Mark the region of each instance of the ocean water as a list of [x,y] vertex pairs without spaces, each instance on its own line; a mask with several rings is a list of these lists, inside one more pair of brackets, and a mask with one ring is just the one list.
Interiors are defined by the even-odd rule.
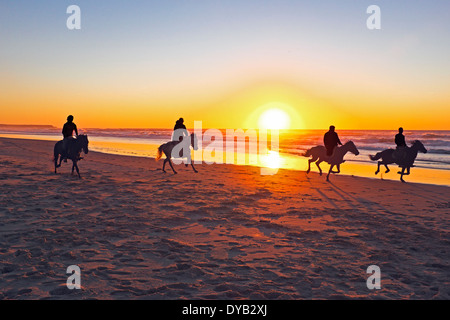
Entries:
[[[90,128],[88,129],[80,129],[78,133],[86,133],[89,137],[91,150],[108,153],[137,156],[155,157],[157,146],[171,139],[172,129],[102,129]],[[434,174],[440,171],[445,173],[447,177],[450,172],[450,131],[430,131],[404,130],[407,145],[411,145],[414,140],[421,140],[428,152],[424,154],[419,152],[415,164],[415,168],[426,169],[432,169]],[[370,155],[389,148],[395,148],[394,137],[397,132],[396,130],[337,130],[342,143],[352,140],[360,152],[358,156],[348,153],[345,158],[346,164],[357,164],[361,167],[369,165],[371,174],[376,168],[376,162],[369,159]],[[279,135],[279,155],[282,160],[277,162],[277,167],[291,169],[306,170],[308,158],[302,157],[306,150],[314,146],[323,144],[323,136],[326,130],[282,130]],[[61,139],[61,129],[50,126],[16,126],[0,125],[0,136],[7,137],[15,137],[56,141]],[[210,142],[208,131],[203,129],[203,148],[207,147]],[[224,138],[223,143],[225,149],[225,130],[221,130]],[[324,165],[322,169],[326,171],[328,167]],[[270,148],[270,136],[267,142]],[[439,183],[450,185],[450,181],[446,183]],[[370,175],[368,170],[366,174],[361,175]]]
[[[416,159],[415,166],[419,167],[446,170],[450,170],[450,131],[404,131],[407,145],[411,145],[414,140],[418,140],[422,142],[427,150],[427,154],[419,153]],[[381,130],[342,130],[338,132],[341,142],[353,141],[361,154],[350,161],[365,163],[375,163],[369,159],[369,155],[373,155],[383,150],[390,148],[395,149],[394,137],[399,131]],[[306,150],[313,146],[323,144],[323,139],[324,131],[311,131],[295,130],[287,133],[280,142],[280,148],[282,152],[300,155]]]

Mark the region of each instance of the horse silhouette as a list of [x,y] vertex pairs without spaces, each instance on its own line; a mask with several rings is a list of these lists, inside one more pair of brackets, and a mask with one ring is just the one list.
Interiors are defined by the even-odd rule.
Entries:
[[[54,157],[55,173],[57,173],[57,170],[61,165],[62,160],[66,159],[70,159],[73,163],[72,168],[72,175],[75,168],[80,179],[81,177],[77,163],[81,159],[80,155],[82,150],[86,155],[88,152],[88,143],[89,143],[87,135],[77,135],[79,136],[75,139],[70,140],[72,141],[68,141],[68,147],[69,151],[65,158],[63,155],[64,152],[63,147],[63,141],[59,141],[55,144],[54,149]],[[58,157],[59,159],[59,165],[58,162]]]
[[[311,162],[315,162],[318,168],[321,176],[322,174],[322,170],[319,165],[324,161],[330,164],[330,168],[326,180],[329,181],[329,177],[330,173],[340,173],[340,164],[346,161],[343,159],[345,155],[349,151],[358,156],[359,152],[355,145],[352,141],[349,141],[342,146],[335,148],[333,153],[331,156],[327,156],[327,152],[325,146],[319,146],[313,147],[307,151],[303,156],[312,158],[308,160],[308,169],[305,173],[309,173],[311,169]],[[337,171],[331,171],[335,165],[337,167]]]
[[[192,134],[184,137],[179,141],[171,141],[161,145],[158,148],[157,155],[155,159],[157,161],[161,158],[163,153],[165,154],[166,158],[163,163],[162,171],[165,173],[165,166],[167,162],[168,162],[173,171],[174,174],[177,174],[172,164],[171,158],[178,158],[176,159],[187,158],[186,168],[190,162],[193,169],[196,173],[198,172],[193,165],[191,159],[191,155],[189,145],[195,150],[198,150],[197,139],[196,134]],[[173,150],[178,144],[181,149],[179,154],[173,154]],[[185,149],[188,149],[189,151],[186,155],[182,154]]]
[[[410,147],[404,147],[404,156],[400,159],[396,159],[392,156],[396,150],[394,149],[387,149],[378,153],[375,156],[371,155],[369,156],[372,161],[382,159],[382,161],[378,161],[378,166],[375,174],[378,174],[380,170],[380,165],[384,165],[387,169],[384,173],[388,173],[390,170],[387,165],[393,163],[397,164],[403,169],[397,173],[400,174],[400,181],[405,182],[403,179],[403,175],[410,175],[410,169],[413,165],[419,151],[427,154],[427,150],[424,146],[419,140],[415,140]],[[405,174],[405,170],[407,171]]]

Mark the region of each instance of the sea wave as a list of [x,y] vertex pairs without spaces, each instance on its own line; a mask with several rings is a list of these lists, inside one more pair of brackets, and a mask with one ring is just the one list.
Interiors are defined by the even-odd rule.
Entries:
[[[420,140],[429,151],[426,155],[420,153],[416,161],[427,161],[425,165],[434,167],[441,166],[446,168],[450,166],[450,131],[409,131],[404,133],[409,145],[415,140]],[[80,128],[78,132],[87,134],[92,137],[100,140],[105,139],[112,141],[116,140],[121,142],[140,143],[150,143],[153,141],[169,141],[173,130],[162,128]],[[360,130],[342,130],[338,132],[342,142],[353,141],[362,155],[355,158],[360,160],[367,155],[382,151],[390,148],[395,149],[394,137],[397,131],[389,130],[378,130],[374,131]],[[303,156],[306,150],[317,145],[323,145],[323,137],[324,131],[316,130],[291,130],[280,132],[280,151],[295,156]],[[52,136],[57,138],[61,138],[61,129],[51,126],[26,126],[0,125],[0,133],[45,136]],[[221,129],[225,144],[225,129]],[[203,133],[207,130],[203,128]]]

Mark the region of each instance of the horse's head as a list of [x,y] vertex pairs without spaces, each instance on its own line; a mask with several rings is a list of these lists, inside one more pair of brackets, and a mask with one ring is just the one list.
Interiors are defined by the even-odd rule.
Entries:
[[82,149],[85,154],[88,154],[89,151],[88,146],[89,143],[87,135],[78,135],[77,140],[77,142],[78,140]]
[[194,150],[198,150],[198,142],[197,137],[195,133],[192,133],[190,137],[191,137],[191,145]]
[[359,156],[359,152],[355,145],[352,141],[347,141],[349,142],[345,143],[345,146],[347,146],[348,150],[357,156],[358,154]]
[[424,146],[419,140],[415,140],[414,142],[413,140],[412,147],[417,148],[417,150],[423,152],[423,153],[427,153],[427,149]]

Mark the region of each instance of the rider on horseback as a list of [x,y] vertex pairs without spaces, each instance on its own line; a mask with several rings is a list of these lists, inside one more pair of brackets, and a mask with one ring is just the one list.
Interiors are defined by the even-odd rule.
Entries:
[[324,144],[327,151],[327,156],[331,156],[332,155],[334,150],[337,145],[342,145],[337,133],[335,131],[335,127],[330,125],[329,130],[329,131],[325,133],[324,138]]
[[395,151],[393,152],[392,157],[397,160],[404,160],[406,153],[406,151],[405,153],[407,147],[405,139],[405,137],[403,134],[403,129],[401,126],[398,130],[399,133],[395,135],[395,142],[397,146]]
[[72,122],[74,118],[71,114],[67,117],[67,121],[64,125],[62,130],[63,138],[63,151],[64,153],[63,157],[65,162],[67,162],[67,158],[69,154],[71,142],[73,141],[73,132],[75,131],[76,136],[78,136],[78,132],[76,124]]
[[180,141],[184,136],[188,136],[189,135],[186,127],[184,124],[184,120],[183,118],[179,118],[176,122],[176,123],[174,127],[174,131],[172,137],[172,141]]
[[[172,141],[179,141],[181,142],[185,137],[189,136],[189,134],[185,125],[184,124],[184,120],[183,118],[179,118],[176,122],[175,126],[174,127],[174,131],[172,135]],[[182,157],[183,157],[183,150],[180,150],[179,156]]]

